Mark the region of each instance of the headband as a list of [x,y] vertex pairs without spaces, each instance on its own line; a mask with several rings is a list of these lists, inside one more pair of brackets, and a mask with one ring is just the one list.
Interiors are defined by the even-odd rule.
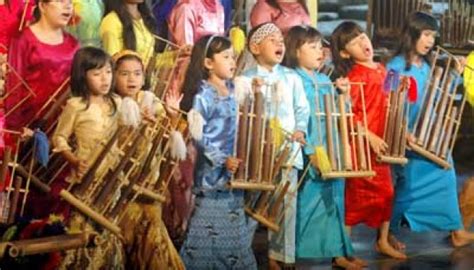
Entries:
[[122,50],[122,51],[115,53],[112,58],[114,62],[115,63],[123,57],[128,56],[135,56],[141,60],[142,61],[143,61],[141,57],[137,52],[130,50]]
[[281,31],[275,24],[271,23],[266,23],[257,29],[250,38],[249,43],[250,44],[254,43],[257,44],[258,44],[264,39],[268,36],[274,33],[281,33]]
[[208,53],[209,48],[211,43],[217,35],[214,35],[210,36],[210,37],[206,43],[204,51],[204,58],[206,58]]

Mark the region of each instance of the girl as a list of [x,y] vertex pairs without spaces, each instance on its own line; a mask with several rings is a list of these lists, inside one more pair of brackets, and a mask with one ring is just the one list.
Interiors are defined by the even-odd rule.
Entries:
[[111,55],[126,49],[136,51],[144,62],[146,67],[157,49],[154,36],[152,35],[156,34],[156,23],[149,8],[147,3],[143,0],[110,0],[105,2],[105,15],[100,26],[100,35],[104,49]]
[[292,0],[288,1],[276,0],[259,0],[252,9],[250,16],[251,27],[253,27],[266,22],[272,22],[280,28],[285,35],[291,27],[298,25],[310,25],[311,21],[307,5],[305,0]]
[[[395,175],[396,179],[394,208],[391,229],[396,232],[402,222],[407,222],[411,229],[415,231],[425,231],[434,230],[451,231],[451,241],[454,246],[462,246],[474,241],[474,234],[466,232],[463,227],[458,202],[456,175],[453,165],[448,171],[413,152],[407,152],[409,163],[402,167],[395,167]],[[414,77],[417,83],[418,99],[410,108],[409,123],[409,129],[413,130],[416,119],[422,105],[422,98],[428,82],[430,71],[430,62],[428,56],[435,43],[438,27],[436,19],[430,15],[422,12],[415,12],[408,17],[401,34],[400,40],[395,57],[388,63],[387,68],[392,69],[404,75]],[[405,246],[401,243],[394,241],[400,248]],[[438,205],[442,200],[443,206]],[[451,164],[453,157],[449,157]]]
[[73,25],[68,28],[69,32],[75,36],[80,42],[82,46],[90,46],[101,47],[101,42],[99,34],[97,30],[100,26],[100,24],[104,14],[104,5],[102,0],[73,0],[73,4],[75,13],[73,20]]
[[[7,119],[7,125],[10,129],[19,130],[35,118],[38,112],[56,90],[62,86],[62,91],[68,87],[64,83],[70,74],[72,59],[79,46],[75,38],[64,30],[72,15],[73,11],[71,0],[54,1],[36,0],[37,6],[34,13],[36,21],[28,27],[16,38],[12,40],[9,53],[9,60],[12,67],[17,73],[11,72],[8,77],[6,91],[8,95],[5,101],[5,107],[8,114]],[[27,102],[21,102],[28,96]]]
[[198,1],[184,0],[179,0],[171,12],[168,24],[171,41],[181,46],[186,45],[192,45],[203,36],[211,34],[224,34],[224,9],[219,0],[202,0]]
[[198,41],[194,46],[184,85],[184,96],[182,104],[182,109],[187,111],[192,109],[204,119],[201,138],[195,140],[197,151],[197,157],[195,171],[194,193],[196,194],[196,205],[190,222],[186,239],[181,249],[180,254],[187,268],[194,269],[256,269],[256,262],[251,248],[252,234],[248,228],[243,208],[244,204],[243,191],[230,191],[225,187],[231,175],[235,172],[240,161],[232,156],[236,130],[237,105],[234,95],[233,83],[229,80],[234,76],[235,62],[233,58],[233,49],[229,40],[220,36],[206,36]]
[[[71,169],[68,177],[53,181],[52,193],[57,193],[68,185],[74,183],[83,176],[98,154],[97,145],[101,142],[107,141],[117,128],[119,116],[118,109],[121,103],[120,98],[111,91],[113,83],[113,65],[111,57],[101,49],[90,47],[86,47],[79,50],[74,57],[71,78],[71,92],[72,96],[67,102],[59,118],[57,126],[52,138],[53,152],[60,153],[69,164]],[[96,249],[101,251],[88,261],[95,264],[88,266],[94,269],[99,269],[103,267],[110,269],[119,269],[123,262],[121,245],[116,237],[104,232],[106,239],[104,245]],[[68,252],[69,258],[64,260],[63,264],[81,264],[81,252],[86,252],[86,248]],[[117,162],[119,154],[116,148],[112,147],[104,163],[111,164]],[[71,228],[82,228],[86,223],[80,215],[76,215],[70,220]],[[105,166],[100,166],[95,176],[105,173]],[[75,139],[77,146],[74,150],[69,143],[73,136]],[[89,268],[81,265],[81,269]],[[72,269],[70,265],[64,269]]]
[[[336,69],[339,75],[348,77],[351,82],[363,84],[367,118],[369,143],[372,151],[371,157],[372,167],[376,174],[374,178],[354,178],[346,183],[345,202],[345,222],[349,229],[353,226],[362,223],[379,230],[375,247],[377,251],[394,258],[405,259],[406,255],[399,251],[389,244],[388,237],[389,227],[392,208],[393,191],[390,166],[375,162],[375,154],[385,151],[387,146],[382,139],[384,128],[386,95],[382,89],[386,74],[385,68],[380,64],[373,61],[373,50],[371,42],[360,26],[353,22],[342,22],[334,31],[332,35],[332,53]],[[362,105],[360,92],[357,89],[350,91],[353,109],[356,119],[362,120]]]
[[[302,259],[333,258],[333,265],[343,268],[358,269],[367,265],[361,261],[351,258],[353,251],[351,242],[344,228],[344,212],[343,208],[344,188],[344,179],[339,179],[327,181],[321,178],[315,168],[311,168],[309,173],[298,191],[297,206],[296,237],[296,259]],[[290,29],[285,39],[287,50],[285,60],[285,65],[296,70],[302,80],[306,95],[311,111],[304,151],[306,163],[314,153],[315,146],[320,146],[319,136],[322,140],[325,145],[326,138],[325,134],[318,134],[317,126],[325,126],[325,121],[317,118],[315,109],[320,108],[324,111],[323,96],[329,94],[333,94],[330,86],[331,82],[327,76],[316,71],[323,62],[322,36],[315,28],[303,26],[296,26]],[[345,81],[340,79],[336,83],[340,86]]]
[[[152,204],[143,202],[131,203],[127,208],[124,220],[121,224],[122,230],[126,232],[125,243],[128,246],[127,251],[127,269],[184,269],[184,266],[179,255],[170,239],[165,226],[161,218],[162,209],[160,204]],[[164,108],[158,98],[150,92],[141,91],[145,83],[145,71],[143,62],[137,53],[128,50],[115,54],[114,59],[116,64],[115,71],[116,85],[115,89],[118,94],[124,98],[131,98],[139,103],[143,109],[145,96],[152,95],[153,99],[154,113],[151,108],[144,108],[144,114],[149,119],[154,119],[162,117],[165,113]],[[167,97],[167,107],[179,108],[180,98],[170,94]],[[134,248],[134,243],[140,243],[143,247]],[[147,145],[139,151],[147,151],[149,145]],[[155,254],[152,256],[146,256],[143,254]]]

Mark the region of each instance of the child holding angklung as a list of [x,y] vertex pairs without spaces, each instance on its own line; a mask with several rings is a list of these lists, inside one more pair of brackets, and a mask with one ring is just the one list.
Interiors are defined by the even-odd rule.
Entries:
[[[247,85],[238,91],[248,90],[251,81],[263,94],[266,114],[269,118],[277,120],[281,129],[291,133],[291,138],[295,141],[292,145],[292,156],[297,155],[293,164],[288,164],[285,172],[280,174],[286,180],[290,181],[290,190],[294,192],[294,196],[285,195],[284,206],[287,211],[280,229],[278,233],[269,232],[269,268],[278,270],[282,264],[293,265],[295,261],[295,239],[296,205],[296,187],[298,179],[298,169],[302,169],[303,165],[302,155],[299,151],[299,144],[304,144],[310,110],[300,78],[294,71],[281,65],[285,51],[285,46],[282,33],[274,23],[265,23],[255,27],[250,31],[248,44],[249,50],[256,60],[257,66],[248,70],[244,71],[243,75],[236,79]],[[277,85],[270,89],[267,85]]]
[[[351,241],[345,230],[344,223],[344,179],[322,180],[317,167],[312,167],[298,190],[296,225],[296,259],[311,259],[332,258],[334,266],[346,269],[358,269],[367,265],[362,261],[352,257],[354,252]],[[321,40],[322,36],[317,30],[309,26],[295,26],[290,29],[285,38],[285,43],[287,49],[284,64],[289,67],[294,69],[301,78],[310,108],[310,115],[304,153],[305,162],[309,163],[312,155],[317,155],[315,148],[323,146],[327,144],[326,130],[317,128],[326,126],[325,118],[316,116],[316,110],[324,111],[324,97],[330,94],[337,95],[331,86],[331,82],[328,76],[317,71],[324,60]],[[347,79],[337,79],[336,85],[343,90],[348,83]]]
[[[233,156],[234,142],[236,134],[236,120],[238,108],[234,94],[234,88],[231,80],[235,71],[235,62],[233,56],[233,49],[229,40],[224,37],[213,35],[203,37],[194,46],[189,66],[186,75],[183,89],[184,95],[181,107],[184,111],[189,111],[188,119],[201,119],[196,123],[190,124],[197,152],[196,164],[194,172],[195,178],[193,191],[196,195],[195,208],[189,223],[188,232],[180,253],[186,267],[190,269],[256,269],[256,264],[251,245],[251,239],[253,235],[249,230],[244,210],[244,202],[243,191],[228,190],[227,184],[232,174],[236,171],[240,161]],[[201,134],[195,131],[203,130]]]
[[[183,263],[169,236],[162,219],[162,204],[150,202],[137,197],[137,201],[129,204],[126,209],[125,215],[120,225],[124,233],[124,242],[127,259],[126,264],[126,269],[184,269]],[[148,121],[152,127],[154,122],[161,121],[166,114],[165,109],[160,100],[151,91],[145,91],[145,67],[138,53],[129,50],[125,50],[114,55],[115,67],[114,73],[115,77],[115,90],[122,98],[122,114],[129,114],[123,117],[132,125],[137,126],[143,121]],[[180,98],[170,92],[167,96],[166,105],[171,108],[179,108]],[[151,147],[147,141],[140,146],[138,151],[140,155],[148,153]],[[151,174],[147,177],[158,177],[158,175]],[[148,129],[144,136],[150,136]],[[185,150],[184,141],[181,148]],[[154,166],[155,161],[148,165]]]
[[[447,170],[411,151],[407,151],[408,162],[405,166],[394,166],[395,184],[395,194],[394,207],[390,230],[397,232],[402,222],[407,222],[412,231],[425,231],[434,230],[451,232],[451,242],[456,247],[474,242],[474,234],[466,232],[463,225],[458,203],[456,176],[451,155],[449,159],[452,166]],[[431,64],[428,56],[435,44],[435,39],[439,27],[436,19],[427,13],[415,12],[408,17],[401,34],[396,54],[387,64],[387,68],[395,71],[402,75],[411,76],[415,79],[417,87],[417,101],[410,106],[409,123],[409,131],[413,132],[415,121],[422,108],[423,97],[429,82]],[[398,248],[404,248],[404,244],[392,238]],[[439,205],[442,200],[443,206]]]
[[358,88],[350,91],[355,118],[362,122],[362,103],[360,94],[363,93],[365,100],[368,130],[368,138],[371,150],[371,164],[377,176],[370,178],[354,178],[346,182],[345,201],[345,222],[349,230],[353,226],[363,222],[370,227],[379,229],[375,248],[378,252],[397,259],[405,259],[406,255],[392,246],[389,242],[389,228],[392,211],[393,190],[390,165],[375,162],[375,155],[383,152],[388,148],[382,137],[384,132],[386,94],[383,90],[383,85],[386,75],[386,70],[382,65],[373,61],[373,48],[370,40],[358,24],[351,22],[342,22],[334,31],[332,35],[332,54],[337,73],[342,76],[347,76],[352,83],[361,83],[364,91],[360,92]]

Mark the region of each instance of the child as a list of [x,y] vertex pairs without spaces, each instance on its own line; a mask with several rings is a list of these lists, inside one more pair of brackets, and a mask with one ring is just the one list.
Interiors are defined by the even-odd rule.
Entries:
[[[315,168],[311,168],[298,192],[296,230],[296,258],[312,259],[332,257],[334,266],[353,269],[357,269],[366,265],[362,261],[351,258],[353,254],[352,244],[344,228],[344,212],[343,208],[344,196],[344,179],[338,179],[326,181],[321,178]],[[295,70],[302,80],[308,102],[310,106],[310,118],[304,151],[306,162],[313,153],[316,146],[326,145],[326,138],[325,129],[318,130],[318,126],[325,127],[325,120],[316,116],[316,108],[324,112],[324,95],[334,94],[330,86],[331,82],[327,75],[318,73],[318,69],[324,60],[321,40],[323,36],[315,29],[308,26],[296,26],[290,29],[285,39],[287,50],[284,64]],[[340,79],[335,83],[342,87],[343,82],[347,84],[347,80]]]
[[187,268],[192,269],[256,269],[256,263],[251,247],[251,234],[246,223],[246,217],[244,213],[243,191],[230,191],[225,187],[231,176],[236,170],[240,161],[232,156],[236,130],[237,105],[231,80],[235,70],[235,62],[233,58],[233,49],[229,40],[223,37],[214,35],[202,38],[195,45],[192,52],[191,61],[187,71],[184,86],[184,97],[181,106],[183,110],[196,112],[202,116],[203,124],[201,138],[195,139],[197,153],[194,189],[196,205],[188,227],[188,233],[180,252],[182,258]]
[[[165,265],[171,269],[184,269],[184,266],[178,253],[172,243],[165,226],[161,218],[162,208],[162,204],[155,204],[138,202],[130,204],[127,208],[125,217],[121,225],[122,229],[125,233],[125,242],[127,253],[127,269],[143,269],[141,268],[153,269],[160,265]],[[124,98],[131,98],[139,103],[145,118],[158,121],[164,116],[165,112],[164,108],[156,96],[151,92],[142,90],[145,83],[145,71],[143,62],[138,54],[129,50],[125,50],[113,56],[116,64],[115,69],[115,76],[116,80],[115,89],[118,94]],[[177,95],[167,95],[167,106],[175,108],[179,108],[180,99]],[[145,151],[150,148],[145,143],[144,147],[139,148],[141,152]],[[142,247],[134,248],[134,243],[141,243]],[[152,252],[153,256],[146,256],[143,254],[151,254]],[[149,102],[145,99],[151,99]],[[141,224],[147,224],[145,227]]]
[[[107,141],[118,127],[118,109],[121,103],[120,98],[111,91],[113,83],[113,63],[111,58],[107,53],[100,49],[92,47],[86,47],[79,50],[75,55],[73,60],[71,78],[71,92],[72,96],[67,102],[59,118],[57,126],[52,138],[53,151],[62,155],[70,165],[71,171],[65,182],[62,177],[53,182],[52,192],[56,193],[65,188],[70,184],[75,183],[83,176],[98,154],[97,147],[101,142]],[[119,269],[123,262],[122,249],[119,239],[106,231],[101,236],[106,238],[103,245],[96,249],[104,252],[93,252],[92,258],[88,261],[93,269],[108,268]],[[81,263],[82,252],[88,252],[86,248],[67,252],[67,258],[63,259],[63,264],[80,264],[83,269],[89,268]],[[118,161],[119,154],[116,148],[112,147],[103,164],[113,164]],[[75,215],[70,220],[70,226],[77,229],[82,227],[86,224],[81,215]],[[95,176],[100,177],[106,172],[105,167],[101,165],[97,171]],[[74,137],[77,146],[74,150],[69,142]],[[74,267],[64,266],[69,269]]]
[[[395,167],[395,175],[396,179],[394,208],[391,229],[396,232],[402,222],[407,222],[411,229],[415,231],[425,231],[434,230],[451,231],[451,241],[454,246],[462,246],[474,241],[474,235],[464,230],[458,204],[456,176],[451,156],[449,157],[452,167],[447,170],[413,152],[409,151],[407,155],[409,162],[404,167],[399,166]],[[413,132],[414,125],[422,105],[422,98],[428,84],[431,63],[428,59],[429,54],[435,43],[438,27],[436,19],[430,15],[422,12],[415,12],[408,17],[402,31],[396,55],[387,65],[387,69],[392,69],[404,75],[414,77],[417,85],[417,102],[410,106],[409,125],[409,130]],[[404,245],[395,241],[400,247]],[[443,202],[442,207],[439,202]]]
[[[379,230],[375,249],[381,253],[397,259],[405,259],[406,255],[399,251],[389,244],[388,237],[389,227],[392,208],[393,190],[390,166],[375,162],[375,155],[385,151],[387,147],[386,143],[382,140],[385,118],[385,105],[387,97],[382,88],[386,75],[386,70],[382,65],[373,61],[373,48],[370,40],[359,25],[353,22],[342,22],[334,31],[332,35],[332,53],[336,69],[339,75],[348,77],[351,82],[363,84],[368,128],[368,136],[370,147],[372,151],[371,156],[372,167],[376,174],[374,178],[354,178],[346,183],[345,202],[345,221],[349,230],[352,226],[362,223]],[[354,88],[351,92],[353,111],[356,118],[362,120],[362,104],[359,90]]]
[[[291,133],[293,140],[304,145],[304,139],[307,129],[309,114],[309,107],[300,78],[294,71],[280,65],[285,52],[285,47],[280,29],[272,23],[266,23],[258,26],[250,31],[248,44],[249,50],[256,60],[257,66],[243,72],[242,81],[252,80],[258,84],[277,84],[277,90],[271,93],[264,91],[266,108],[265,109],[271,118],[275,117],[279,122],[284,130]],[[298,143],[293,143],[293,153],[298,155],[289,173],[282,173],[291,182],[290,190],[295,192],[294,197],[286,196],[284,204],[287,211],[282,225],[278,233],[269,233],[269,260],[270,268],[278,269],[280,267],[277,261],[287,264],[295,264],[295,245],[296,199],[297,169],[302,169],[303,163],[302,155],[298,151]]]

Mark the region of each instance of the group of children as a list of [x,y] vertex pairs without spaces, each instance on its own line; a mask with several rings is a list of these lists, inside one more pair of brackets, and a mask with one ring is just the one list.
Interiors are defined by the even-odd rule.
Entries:
[[[294,26],[284,35],[274,23],[264,23],[254,27],[249,33],[247,45],[257,65],[236,75],[236,65],[233,48],[228,38],[218,35],[208,35],[201,38],[194,44],[182,90],[183,96],[173,93],[168,94],[164,103],[153,97],[153,108],[144,106],[145,66],[139,55],[130,51],[120,52],[113,58],[99,48],[85,47],[77,51],[73,60],[71,76],[71,97],[64,108],[52,140],[54,151],[60,153],[70,164],[70,174],[61,182],[54,182],[61,189],[85,173],[90,164],[95,145],[109,137],[120,123],[122,99],[130,98],[138,102],[144,121],[155,120],[166,114],[172,117],[177,108],[201,117],[202,135],[194,137],[194,144],[197,152],[194,179],[195,206],[179,256],[171,242],[159,217],[150,217],[148,213],[162,211],[148,206],[135,206],[152,209],[146,212],[159,235],[149,241],[155,241],[155,256],[146,263],[153,265],[165,260],[174,269],[256,269],[257,264],[251,247],[256,225],[244,212],[244,192],[240,190],[229,190],[227,184],[242,162],[234,152],[240,97],[253,94],[247,90],[263,92],[266,115],[279,121],[281,128],[289,133],[296,159],[285,167],[280,179],[290,181],[290,189],[295,196],[286,196],[284,202],[286,211],[279,233],[269,233],[269,267],[274,270],[293,264],[300,259],[332,258],[333,265],[348,269],[362,269],[368,264],[355,256],[350,237],[351,227],[363,223],[378,230],[375,248],[378,252],[397,259],[405,259],[404,246],[394,235],[401,224],[406,222],[413,231],[437,230],[450,231],[453,246],[461,246],[474,241],[474,236],[463,228],[459,210],[454,169],[446,170],[408,150],[408,164],[403,167],[394,167],[371,160],[376,176],[369,178],[323,180],[317,168],[313,166],[298,189],[298,174],[310,160],[322,138],[323,144],[327,143],[326,134],[318,134],[316,126],[323,124],[316,114],[316,108],[324,108],[323,96],[330,94],[349,95],[355,117],[362,118],[363,109],[367,115],[369,147],[374,154],[386,152],[387,146],[383,139],[387,93],[382,89],[389,68],[401,74],[414,77],[417,84],[418,98],[409,114],[409,131],[412,129],[429,76],[429,57],[438,29],[436,20],[426,13],[414,12],[407,20],[401,35],[398,52],[385,67],[373,60],[374,52],[370,39],[360,26],[352,22],[344,22],[335,29],[331,37],[331,52],[338,77],[335,81],[338,93],[334,93],[330,78],[318,70],[324,62],[321,34],[314,27],[303,25]],[[349,83],[363,83],[364,92],[350,91]],[[273,94],[263,90],[269,84],[279,85]],[[251,87],[239,87],[234,81],[250,82]],[[75,138],[77,146],[74,150],[68,143],[71,137]],[[361,92],[366,102],[362,109]],[[110,154],[111,163],[116,156]]]

